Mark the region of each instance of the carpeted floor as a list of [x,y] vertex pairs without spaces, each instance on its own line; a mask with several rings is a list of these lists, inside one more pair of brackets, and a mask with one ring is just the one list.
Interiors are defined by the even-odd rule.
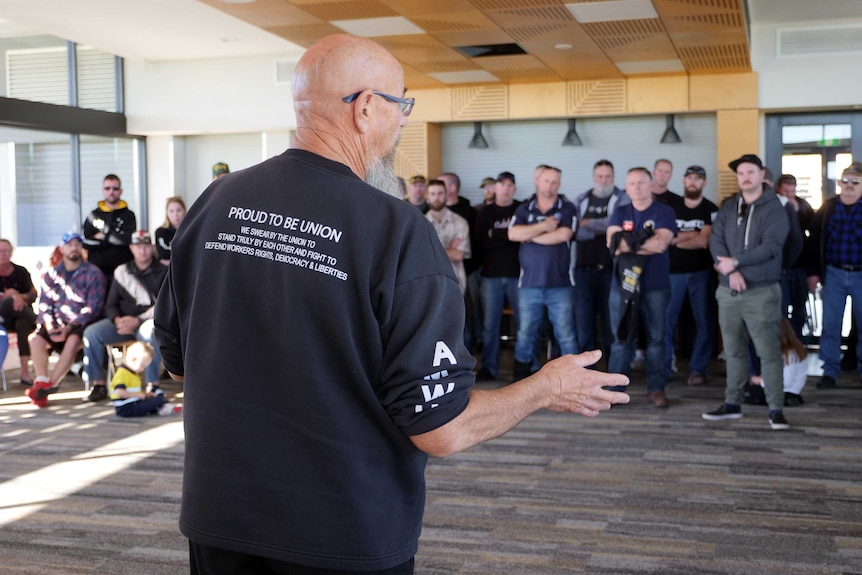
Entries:
[[[702,421],[700,412],[719,406],[723,397],[722,364],[715,363],[715,374],[706,386],[689,387],[679,380],[669,384],[670,409],[660,410],[648,405],[642,373],[636,372],[631,389],[633,402],[592,419],[548,412],[535,414],[506,436],[444,460],[433,459],[427,468],[428,502],[416,570],[417,575],[528,574],[862,574],[862,386],[855,377],[845,373],[835,390],[817,390],[813,377],[803,394],[806,404],[785,410],[792,429],[782,432],[769,429],[766,407],[744,407],[744,419],[728,422]],[[121,420],[107,403],[81,404],[81,384],[70,380],[44,411],[26,403],[14,374],[10,374],[10,390],[0,395],[0,575],[175,574],[188,573],[186,542],[177,529],[183,450],[181,416]],[[169,382],[164,385],[171,396],[181,393],[181,385]]]

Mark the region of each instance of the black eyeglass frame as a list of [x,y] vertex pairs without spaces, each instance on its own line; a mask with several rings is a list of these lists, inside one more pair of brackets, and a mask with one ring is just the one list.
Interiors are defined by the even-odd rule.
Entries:
[[[410,115],[415,104],[415,98],[402,98],[394,96],[374,90],[371,92],[391,102],[399,104],[399,110],[402,115],[406,117]],[[362,90],[341,98],[346,103],[351,103],[357,99],[362,92]]]

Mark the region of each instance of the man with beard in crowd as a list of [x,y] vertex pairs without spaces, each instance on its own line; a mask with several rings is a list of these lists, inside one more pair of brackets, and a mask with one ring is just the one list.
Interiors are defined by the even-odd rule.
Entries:
[[[601,348],[605,359],[609,358],[613,339],[608,306],[613,271],[613,261],[606,245],[606,233],[609,220],[617,206],[630,203],[628,195],[614,184],[614,166],[608,159],[601,159],[595,163],[593,170],[594,187],[579,196],[574,201],[578,223],[572,253],[574,259],[575,297],[575,319],[578,342],[582,349],[589,350]],[[596,335],[597,322],[601,330],[601,346]]]
[[462,293],[466,291],[467,279],[464,267],[464,260],[471,255],[469,227],[465,219],[446,208],[446,184],[440,180],[431,180],[427,185],[428,211],[425,216],[432,224],[451,262]]
[[667,322],[665,336],[666,373],[671,376],[674,348],[674,333],[683,304],[688,296],[694,320],[696,332],[689,368],[688,385],[697,385],[705,383],[707,365],[712,354],[714,325],[713,319],[714,285],[714,273],[709,246],[712,222],[717,212],[717,205],[702,196],[707,179],[705,169],[697,165],[688,167],[684,176],[684,197],[674,208],[678,233],[670,242],[670,300],[667,312]]
[[189,539],[191,574],[253,573],[412,574],[426,499],[424,473],[428,455],[447,456],[504,433],[541,407],[591,416],[629,398],[601,387],[627,383],[627,377],[584,369],[598,359],[598,352],[559,358],[522,383],[496,390],[472,390],[474,360],[463,343],[463,300],[450,263],[430,223],[402,198],[393,169],[396,147],[415,101],[407,97],[402,66],[383,47],[369,39],[340,34],[316,41],[296,63],[292,91],[297,123],[293,150],[216,181],[196,200],[172,244],[172,264],[156,304],[156,334],[168,373],[184,380],[185,458],[180,528]]

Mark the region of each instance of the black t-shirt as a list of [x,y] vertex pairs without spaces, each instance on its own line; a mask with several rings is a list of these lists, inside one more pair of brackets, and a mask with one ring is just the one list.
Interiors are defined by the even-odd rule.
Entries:
[[[607,246],[606,234],[596,234],[594,238],[590,240],[576,241],[576,268],[601,266],[610,267],[613,261]],[[591,192],[588,196],[588,205],[585,213],[581,218],[592,219],[601,219],[608,217],[608,209],[611,196],[604,198],[595,197]]]
[[344,165],[301,150],[290,150],[257,166],[215,180],[191,208],[172,242],[172,264],[155,309],[157,339],[168,371],[184,375],[185,464],[180,525],[183,534],[199,543],[324,569],[384,570],[406,561],[416,553],[424,508],[426,455],[409,438],[446,424],[466,409],[475,361],[463,345],[464,303],[452,266],[431,224],[413,207],[364,183]]
[[661,194],[653,194],[653,198],[657,201],[661,203],[669,206],[675,210],[676,206],[683,202],[682,197],[668,190]]
[[520,243],[509,241],[508,236],[508,229],[516,209],[520,202],[514,201],[511,205],[503,207],[493,204],[486,205],[477,211],[476,232],[476,241],[482,253],[483,264],[482,277],[518,277],[520,272],[519,260],[518,258]]
[[22,294],[27,294],[32,290],[33,284],[28,270],[22,266],[13,263],[13,269],[12,273],[6,276],[0,275],[0,293],[11,288],[16,290]]
[[[711,226],[718,209],[716,205],[704,197],[696,208],[688,208],[682,198],[674,208],[678,232],[700,231],[707,226]],[[671,245],[669,252],[670,256],[670,273],[690,273],[713,268],[713,261],[708,247],[695,250],[681,249]]]

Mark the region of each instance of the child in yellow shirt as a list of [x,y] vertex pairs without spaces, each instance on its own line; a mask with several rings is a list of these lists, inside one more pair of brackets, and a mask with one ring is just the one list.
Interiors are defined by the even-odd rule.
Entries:
[[121,417],[139,417],[153,414],[166,415],[178,414],[182,411],[182,407],[167,403],[163,391],[157,388],[152,391],[144,391],[141,375],[152,362],[154,355],[152,347],[148,344],[141,342],[137,342],[128,347],[124,357],[122,366],[118,368],[110,383],[109,396],[113,403],[117,415]]

